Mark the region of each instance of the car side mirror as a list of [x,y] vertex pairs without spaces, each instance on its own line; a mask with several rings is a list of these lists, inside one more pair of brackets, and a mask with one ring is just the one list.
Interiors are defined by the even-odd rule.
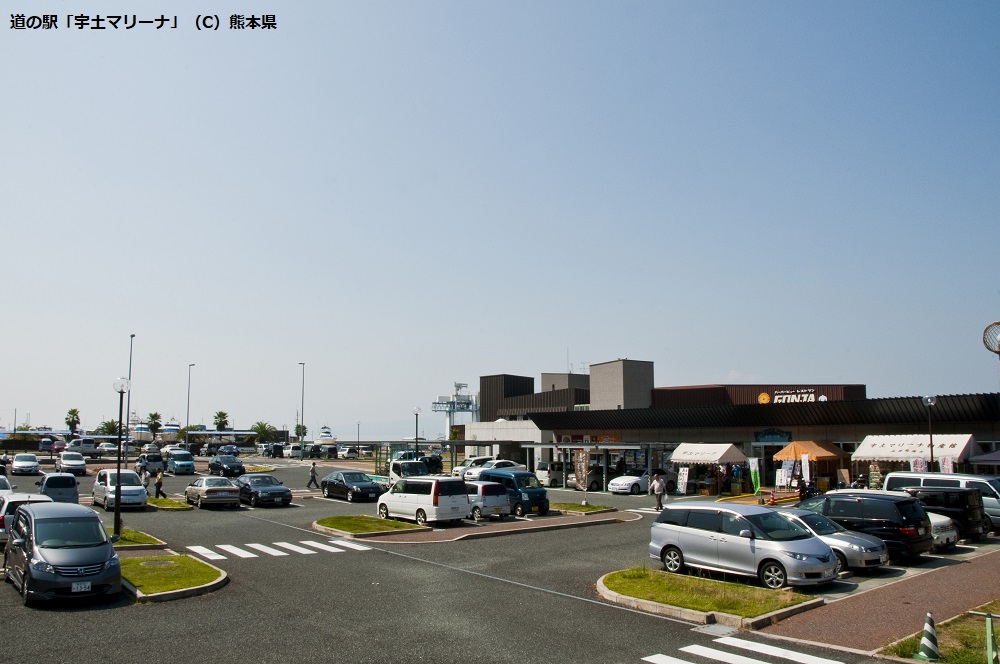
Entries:
[[116,534],[111,535],[110,540],[112,543],[116,543],[120,540],[120,536],[116,533]]
[[22,548],[23,548],[25,544],[25,540],[22,538],[16,538],[11,541],[11,545],[15,547]]
[[41,482],[39,481],[37,482],[35,482],[35,486],[41,486]]
[[739,537],[743,538],[752,539],[754,538],[753,532],[748,529],[742,529],[739,533]]

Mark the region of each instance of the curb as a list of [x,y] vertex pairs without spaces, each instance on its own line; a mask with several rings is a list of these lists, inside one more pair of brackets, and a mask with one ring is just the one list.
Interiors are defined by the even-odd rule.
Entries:
[[145,603],[163,602],[203,595],[221,588],[228,584],[229,580],[228,574],[223,570],[198,558],[198,561],[219,572],[220,576],[212,582],[198,586],[158,593],[147,594],[137,590],[133,585],[123,578],[122,583],[123,591],[135,598],[136,602]]
[[604,599],[633,609],[699,624],[720,624],[739,629],[758,629],[794,615],[825,605],[825,599],[818,598],[793,606],[777,610],[760,616],[745,618],[736,615],[719,612],[705,612],[668,605],[619,594],[607,588],[603,580],[609,575],[604,575],[596,583],[598,594]]
[[567,509],[559,510],[550,510],[548,514],[558,514],[580,516],[586,516],[598,514],[602,514],[616,512],[619,510],[612,507],[599,510],[583,511],[579,511]]
[[414,533],[429,532],[434,529],[426,526],[404,529],[400,529],[372,532],[353,533],[319,525],[317,521],[311,524],[311,529],[331,535],[351,539],[366,539],[398,534],[403,533]]

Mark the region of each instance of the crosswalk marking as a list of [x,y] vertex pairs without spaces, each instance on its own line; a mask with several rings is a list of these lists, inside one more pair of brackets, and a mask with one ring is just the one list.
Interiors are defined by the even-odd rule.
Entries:
[[349,541],[343,540],[335,541],[331,540],[331,543],[348,548],[359,551],[367,551],[371,550],[371,547],[366,546]]
[[340,549],[319,542],[311,541],[302,541],[301,543],[321,550],[333,553],[343,553],[344,551]]
[[723,637],[714,640],[718,643],[744,649],[793,661],[803,664],[844,664],[838,661],[827,659],[777,647],[767,644],[756,643],[733,637]]
[[213,551],[205,547],[197,546],[189,546],[187,549],[204,557],[210,560],[223,560],[227,558]]
[[262,544],[256,543],[247,543],[246,546],[273,556],[285,556],[289,555],[287,552],[276,549]]
[[238,547],[230,545],[217,545],[217,548],[235,555],[242,558],[254,558],[258,557],[257,554],[252,553]]
[[281,547],[297,553],[304,554],[314,554],[318,552],[308,549],[286,542],[274,542],[275,546]]
[[692,664],[689,662],[666,655],[656,654],[656,655],[645,657],[641,660],[653,664]]
[[699,645],[689,645],[679,649],[682,651],[723,662],[730,664],[760,664],[761,660],[754,659],[740,655],[714,649]]

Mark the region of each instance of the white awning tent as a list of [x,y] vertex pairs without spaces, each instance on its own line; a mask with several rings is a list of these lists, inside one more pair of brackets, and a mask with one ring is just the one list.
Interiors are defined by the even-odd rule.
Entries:
[[975,465],[1000,465],[1000,450],[996,450],[991,452],[971,457],[968,462]]
[[[865,437],[851,457],[853,462],[864,461],[908,461],[918,458],[930,461],[930,441],[928,435],[870,435]],[[950,457],[956,462],[962,462],[971,454],[977,454],[979,450],[971,434],[933,434],[934,460]]]
[[734,463],[738,464],[746,462],[747,458],[738,448],[731,444],[691,443],[681,443],[673,451],[669,457],[669,461],[680,464],[721,464]]

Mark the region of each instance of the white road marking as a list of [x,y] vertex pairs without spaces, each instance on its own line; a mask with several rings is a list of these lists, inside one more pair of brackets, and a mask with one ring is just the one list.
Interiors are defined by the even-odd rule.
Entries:
[[254,543],[247,543],[246,546],[273,556],[284,556],[289,555],[287,552],[281,551],[262,544]]
[[297,553],[304,554],[314,554],[318,552],[286,542],[274,542],[275,546],[281,547]]
[[656,654],[656,655],[645,657],[640,661],[649,662],[652,664],[691,664],[690,662],[669,656],[660,654]]
[[756,643],[733,637],[723,637],[714,640],[718,643],[748,650],[797,662],[801,664],[844,664],[841,662],[781,648],[766,644]]
[[691,645],[680,648],[681,651],[730,664],[760,664],[762,660],[758,660],[743,656],[699,645]]
[[345,551],[319,542],[312,541],[302,541],[301,543],[321,550],[333,553],[340,553]]
[[340,541],[331,540],[331,543],[348,548],[359,551],[367,551],[371,550],[371,547],[366,546],[349,541],[345,540],[338,540]]
[[257,554],[252,553],[238,547],[231,545],[216,545],[218,549],[224,550],[241,558],[254,558],[258,557]]
[[187,549],[202,556],[210,560],[224,560],[227,558],[205,547],[199,546],[189,546]]

